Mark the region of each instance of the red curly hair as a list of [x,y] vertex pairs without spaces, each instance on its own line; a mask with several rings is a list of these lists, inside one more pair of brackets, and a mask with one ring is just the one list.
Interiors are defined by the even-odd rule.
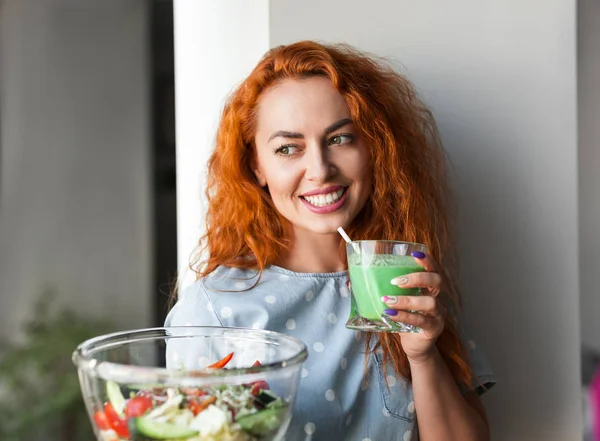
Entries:
[[[207,189],[208,206],[206,232],[199,243],[199,256],[206,250],[207,260],[196,259],[191,265],[201,279],[220,265],[261,270],[275,262],[289,245],[286,235],[288,223],[277,211],[267,191],[258,184],[251,168],[256,130],[257,105],[263,91],[282,80],[320,76],[329,79],[346,100],[355,126],[370,152],[372,175],[372,194],[361,211],[347,228],[349,235],[356,239],[376,239],[401,240],[427,244],[431,254],[440,264],[448,298],[457,316],[460,304],[459,293],[456,287],[456,277],[449,268],[455,268],[449,231],[449,196],[445,173],[445,158],[432,114],[419,99],[411,83],[383,60],[366,55],[347,45],[325,45],[309,41],[303,41],[290,45],[277,47],[268,51],[252,72],[231,95],[225,105],[216,139],[216,147],[209,161]],[[473,378],[465,348],[459,333],[458,320],[447,320],[444,330],[436,343],[456,382],[469,386]],[[397,334],[387,333],[367,334],[367,353],[382,348],[385,367],[389,361],[396,372],[410,382],[410,367]]]

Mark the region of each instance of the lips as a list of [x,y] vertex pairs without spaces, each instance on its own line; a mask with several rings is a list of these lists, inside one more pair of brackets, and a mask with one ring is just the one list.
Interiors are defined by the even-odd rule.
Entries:
[[300,195],[302,197],[318,195],[332,193],[338,190],[342,189],[342,190],[346,188],[345,186],[339,185],[332,185],[322,189],[317,189],[303,193],[304,194]]
[[302,196],[304,200],[315,206],[320,207],[333,204],[340,200],[343,195],[346,189],[342,187],[337,190],[325,193],[321,193],[312,195],[306,195]]
[[311,212],[322,214],[326,214],[335,211],[343,205],[346,199],[347,193],[347,187],[339,186],[331,186],[324,189],[315,190],[304,194],[300,196],[300,199]]

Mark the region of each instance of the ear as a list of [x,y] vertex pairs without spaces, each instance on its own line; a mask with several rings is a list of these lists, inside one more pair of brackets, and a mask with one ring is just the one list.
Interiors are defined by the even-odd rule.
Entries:
[[256,153],[254,153],[251,158],[250,165],[251,169],[255,176],[258,182],[261,187],[266,187],[267,183],[266,179],[258,164],[257,158],[256,157]]
[[257,168],[255,170],[253,167],[253,171],[256,177],[258,182],[261,187],[265,187],[267,184],[266,178],[265,177],[261,170]]

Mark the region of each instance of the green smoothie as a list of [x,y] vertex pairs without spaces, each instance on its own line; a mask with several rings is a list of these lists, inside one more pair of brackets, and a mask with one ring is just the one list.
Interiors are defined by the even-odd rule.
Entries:
[[379,320],[387,306],[380,300],[383,295],[391,296],[418,295],[418,288],[404,289],[390,283],[393,278],[416,272],[423,272],[424,268],[416,263],[412,256],[383,254],[363,255],[356,254],[349,257],[349,273],[352,286],[352,292],[355,299],[357,309],[360,316],[370,320]]

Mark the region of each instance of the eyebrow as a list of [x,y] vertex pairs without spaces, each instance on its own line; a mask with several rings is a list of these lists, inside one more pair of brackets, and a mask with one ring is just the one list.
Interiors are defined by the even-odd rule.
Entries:
[[[268,142],[269,142],[275,138],[280,137],[294,139],[303,139],[304,135],[298,132],[284,131],[276,131],[269,137]],[[353,123],[352,119],[344,118],[332,124],[325,129],[325,134],[331,133],[337,130],[346,125]]]

